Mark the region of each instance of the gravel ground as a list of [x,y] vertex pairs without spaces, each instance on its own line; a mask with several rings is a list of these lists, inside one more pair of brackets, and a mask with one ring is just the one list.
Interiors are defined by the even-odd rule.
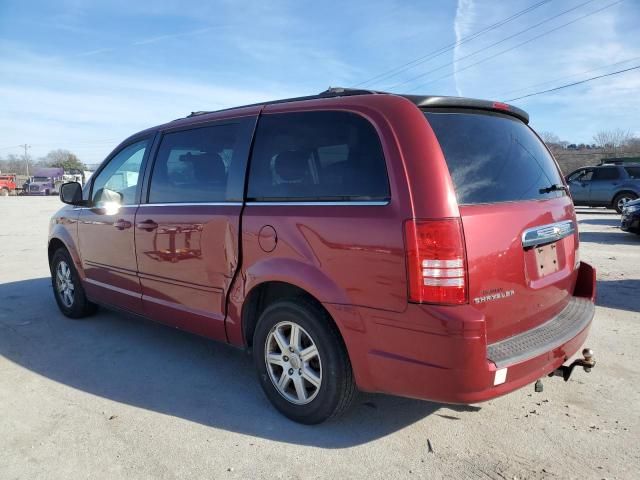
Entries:
[[580,210],[581,257],[599,270],[597,317],[587,344],[595,351],[598,365],[590,375],[578,370],[567,384],[558,378],[545,380],[543,393],[535,394],[532,386],[499,399],[475,406],[457,407],[379,395],[362,395],[353,410],[344,418],[316,427],[299,426],[283,418],[273,410],[261,392],[248,357],[240,351],[148,322],[135,320],[103,310],[87,321],[68,320],[57,311],[50,287],[45,249],[48,218],[60,205],[56,198],[10,197],[0,199],[0,479],[154,478],[226,479],[243,478],[494,478],[498,479],[557,478],[638,478],[640,467],[640,375],[634,367],[640,360],[640,237],[617,230],[619,215],[600,209]]

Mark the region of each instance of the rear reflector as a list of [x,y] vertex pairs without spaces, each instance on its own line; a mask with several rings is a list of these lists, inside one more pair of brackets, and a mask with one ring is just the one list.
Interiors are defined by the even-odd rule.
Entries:
[[494,380],[494,386],[496,386],[505,383],[507,375],[508,368],[503,368],[496,370]]
[[418,303],[461,304],[467,303],[467,275],[465,263],[465,252],[461,224],[459,218],[440,220],[423,220],[413,219],[405,221],[405,238],[409,284],[409,300]]

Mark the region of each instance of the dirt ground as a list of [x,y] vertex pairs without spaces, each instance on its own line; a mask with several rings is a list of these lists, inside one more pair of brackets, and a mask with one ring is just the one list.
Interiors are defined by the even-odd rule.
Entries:
[[149,322],[135,320],[104,310],[87,321],[66,320],[56,309],[48,277],[46,239],[49,216],[61,205],[56,198],[0,197],[0,479],[137,478],[162,479],[309,478],[490,478],[500,479],[579,478],[638,479],[640,472],[640,237],[617,230],[619,215],[600,209],[580,209],[581,258],[597,267],[599,292],[596,319],[586,346],[594,349],[598,364],[590,375],[579,369],[566,385],[560,378],[544,380],[544,393],[534,393],[533,386],[477,406],[457,407],[380,395],[362,395],[353,410],[339,420],[314,427],[295,425],[274,411],[260,390],[249,358],[240,351]]

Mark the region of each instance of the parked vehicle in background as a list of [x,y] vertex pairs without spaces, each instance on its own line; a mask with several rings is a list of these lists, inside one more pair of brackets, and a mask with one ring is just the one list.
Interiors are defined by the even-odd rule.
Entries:
[[528,125],[528,114],[504,103],[460,98],[388,94],[361,90],[332,89],[315,96],[277,101],[214,112],[201,112],[130,136],[106,159],[83,190],[74,182],[62,186],[61,199],[68,204],[52,217],[48,250],[54,295],[61,312],[74,319],[91,314],[99,304],[122,309],[198,334],[252,350],[261,388],[279,411],[298,422],[317,423],[345,411],[358,389],[452,403],[474,403],[500,396],[552,374],[567,378],[576,364],[590,369],[595,363],[589,350],[570,366],[562,365],[585,343],[594,313],[595,271],[578,256],[579,239],[574,208],[558,167],[546,147]]
[[616,164],[606,164],[598,166],[580,168],[566,176],[566,180],[571,192],[575,206],[605,207],[615,209],[618,213],[622,212],[624,204],[640,197],[640,163],[632,163],[616,162]]
[[0,196],[6,196],[13,195],[17,194],[18,188],[16,184],[16,174],[0,174]]
[[83,176],[83,180],[82,184],[83,186],[87,183],[88,183],[90,179],[94,172],[89,170],[86,170],[82,172]]
[[621,219],[621,229],[624,231],[640,234],[640,198],[626,203],[623,209]]
[[50,195],[58,193],[58,189],[64,177],[64,172],[63,168],[51,167],[46,168],[40,168],[36,169],[33,176],[32,175],[24,186],[24,193],[28,195]]
[[80,184],[80,185],[84,185],[83,174],[81,173],[65,173],[61,179],[55,182],[55,191],[59,192],[60,187],[63,183],[72,182],[76,182]]

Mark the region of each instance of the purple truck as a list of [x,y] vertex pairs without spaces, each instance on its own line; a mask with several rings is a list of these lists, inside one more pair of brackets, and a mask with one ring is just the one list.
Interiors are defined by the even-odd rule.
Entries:
[[35,170],[34,174],[24,185],[24,193],[27,195],[49,195],[56,194],[58,190],[58,186],[63,178],[64,172],[63,168],[55,167],[51,167],[49,168],[39,168]]

